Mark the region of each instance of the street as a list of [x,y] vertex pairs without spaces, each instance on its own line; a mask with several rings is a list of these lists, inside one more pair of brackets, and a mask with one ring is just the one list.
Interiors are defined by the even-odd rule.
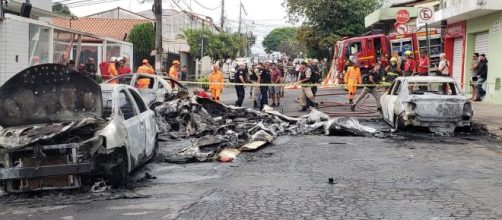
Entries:
[[[217,163],[170,164],[153,161],[135,171],[132,178],[132,190],[107,190],[97,193],[70,191],[57,191],[29,194],[9,195],[1,199],[0,219],[459,219],[502,219],[502,164],[500,143],[478,132],[458,133],[453,137],[440,137],[424,131],[390,133],[384,138],[325,136],[285,136],[277,138],[273,144],[258,151],[242,153],[233,163]],[[382,129],[390,129],[387,125],[379,120],[372,119],[363,123]],[[236,98],[231,88],[224,91],[224,103],[230,103]],[[190,140],[182,140],[161,145],[160,152],[171,145],[182,144]],[[281,103],[288,103],[288,111],[294,113],[297,106],[289,99]],[[294,97],[298,90],[286,91],[286,97]],[[334,178],[334,184],[327,183],[329,178]],[[246,105],[250,102],[246,97]]]

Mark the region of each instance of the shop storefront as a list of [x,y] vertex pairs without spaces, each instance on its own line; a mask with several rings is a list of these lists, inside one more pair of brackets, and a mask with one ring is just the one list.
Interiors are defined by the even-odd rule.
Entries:
[[448,60],[450,61],[450,76],[458,81],[459,85],[464,89],[464,68],[465,52],[466,30],[466,25],[465,21],[464,21],[449,25],[445,28],[444,39],[444,50]]

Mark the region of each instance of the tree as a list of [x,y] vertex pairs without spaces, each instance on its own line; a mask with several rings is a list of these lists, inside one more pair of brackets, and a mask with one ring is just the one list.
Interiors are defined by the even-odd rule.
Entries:
[[[187,29],[183,31],[183,32],[186,37],[188,45],[190,46],[190,53],[199,60],[201,57],[201,48],[203,50],[203,54],[211,56],[213,60],[224,59],[234,59],[236,56],[239,49],[245,48],[245,41],[236,34],[230,35],[224,32],[217,33],[213,33],[208,29]],[[203,49],[201,46],[202,38],[204,43]]]
[[297,34],[298,28],[290,27],[284,28],[277,28],[272,30],[264,39],[262,43],[265,48],[266,52],[268,53],[272,51],[278,51],[286,54],[290,56],[294,56],[295,57],[305,50],[305,47],[298,41]]
[[265,52],[269,53],[272,51],[278,51],[278,49],[281,43],[282,42],[295,37],[296,33],[296,28],[290,27],[286,27],[284,28],[277,28],[273,29],[270,33],[266,35],[262,43],[262,44],[265,48]]
[[54,2],[56,3],[53,3],[52,8],[53,13],[57,14],[57,15],[69,17],[69,16],[73,16],[73,15],[70,10],[68,6],[65,5],[58,2]]
[[342,36],[354,36],[362,34],[366,31],[364,24],[364,18],[380,5],[377,0],[319,0],[315,1],[307,0],[285,0],[284,5],[286,8],[290,22],[299,22],[302,18],[305,20],[302,27],[298,33],[297,38],[306,46],[310,54],[327,54],[327,47],[333,45],[334,41]]
[[135,58],[134,62],[136,68],[138,63],[139,65],[142,59],[151,58],[150,52],[155,49],[155,31],[154,27],[152,23],[145,23],[139,24],[134,26],[128,36],[128,41],[133,43],[133,50],[134,54],[133,57]]

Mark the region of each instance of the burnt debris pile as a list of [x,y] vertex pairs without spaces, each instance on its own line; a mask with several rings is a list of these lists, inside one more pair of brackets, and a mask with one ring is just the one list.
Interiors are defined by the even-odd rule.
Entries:
[[[282,135],[299,135],[310,134],[372,136],[378,133],[376,129],[361,125],[355,118],[331,118],[318,110],[313,110],[308,114],[298,118],[286,116],[266,106],[263,112],[248,108],[229,106],[202,98],[188,98],[166,102],[156,107],[157,123],[160,131],[159,140],[161,148],[158,157],[161,161],[179,163],[213,161],[215,160],[230,161],[241,151],[252,151],[272,142],[275,137]],[[190,138],[182,144],[172,144],[178,140]]]

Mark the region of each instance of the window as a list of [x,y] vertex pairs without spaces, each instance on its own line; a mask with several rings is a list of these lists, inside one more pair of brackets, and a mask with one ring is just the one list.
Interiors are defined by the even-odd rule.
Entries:
[[125,120],[127,120],[135,116],[136,114],[133,104],[130,99],[128,95],[126,94],[125,90],[123,90],[119,93],[119,97],[118,104],[119,108]]
[[399,95],[401,87],[401,81],[396,81],[392,90],[392,95]]
[[112,81],[116,81],[118,85],[119,84],[130,85],[133,77],[133,75],[127,75],[123,76],[117,77],[117,79]]
[[155,84],[155,80],[153,78],[149,77],[142,76],[138,76],[137,81],[136,79],[135,87],[141,89],[153,89]]
[[112,104],[112,96],[111,92],[104,92],[102,93],[103,109],[103,118],[107,118],[110,117],[113,111]]
[[141,113],[147,111],[147,108],[143,100],[140,95],[137,94],[134,90],[130,89],[129,90],[129,91],[136,103],[140,112]]
[[413,82],[408,84],[408,89],[410,93],[410,94],[419,95],[430,93],[441,95],[455,95],[459,94],[455,83],[447,82]]
[[47,63],[49,62],[49,52],[50,34],[50,30],[49,28],[33,24],[29,24],[29,40],[30,40],[29,44],[30,64],[33,65],[37,65]]
[[394,56],[398,54],[398,52],[402,52],[403,56],[407,50],[413,51],[413,48],[411,39],[404,39],[402,40],[396,40],[391,43],[393,57]]
[[349,49],[350,47],[350,53],[348,54],[352,55],[356,54],[360,52],[361,52],[362,49],[361,42],[353,42],[355,43],[351,43]]

